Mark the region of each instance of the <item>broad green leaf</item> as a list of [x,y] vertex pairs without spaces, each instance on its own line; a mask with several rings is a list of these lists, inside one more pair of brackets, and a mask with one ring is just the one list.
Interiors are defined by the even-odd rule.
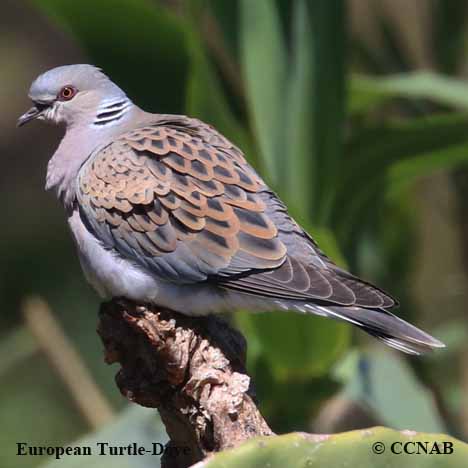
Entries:
[[[341,467],[378,468],[465,468],[468,455],[468,445],[447,435],[418,433],[411,431],[396,431],[382,427],[375,427],[368,429],[329,435],[319,434],[294,433],[278,436],[256,438],[237,447],[220,453],[205,461],[199,463],[193,468],[243,468],[247,467],[290,468],[337,468]],[[426,446],[428,451],[433,450],[432,454],[423,452],[418,454],[401,453],[405,443],[409,452]],[[445,455],[440,453],[444,448],[444,442],[447,451]],[[392,453],[392,444],[394,450],[398,454]]]
[[312,83],[313,60],[312,47],[312,34],[305,0],[298,0],[294,5],[292,49],[292,59],[287,86],[287,99],[285,105],[286,120],[285,125],[285,135],[287,146],[287,152],[284,156],[288,161],[288,170],[283,174],[280,185],[284,196],[304,216],[310,216],[311,211],[314,204],[317,155],[314,151],[313,144],[314,90]]
[[445,170],[446,171],[468,165],[468,138],[466,143],[456,144],[437,150],[415,155],[392,165],[389,172],[388,181],[388,196],[393,197],[397,195],[421,177],[431,174],[437,171]]
[[345,21],[344,3],[340,0],[317,2],[298,0],[293,9],[291,60],[288,64],[281,25],[275,7],[275,2],[242,2],[241,55],[252,122],[270,179],[289,201],[321,225],[327,219],[329,208],[334,197],[336,168],[342,155],[342,140],[345,100],[344,65]]
[[468,85],[465,81],[429,72],[414,72],[404,74],[375,77],[354,75],[351,80],[350,98],[349,109],[351,113],[364,113],[393,98],[424,99],[443,105],[461,109],[468,109]]
[[[405,160],[409,161],[422,155],[433,153],[439,170],[445,162],[448,169],[453,167],[453,157],[460,162],[465,153],[455,150],[451,157],[446,159],[435,152],[441,152],[467,143],[467,134],[468,116],[463,114],[447,114],[409,120],[401,122],[391,123],[362,131],[352,138],[346,150],[347,158],[343,161],[342,178],[339,184],[341,189],[334,208],[334,221],[340,240],[346,239],[352,229],[362,227],[366,211],[370,202],[377,209],[377,200],[382,199],[390,186],[385,180],[391,167]],[[425,175],[429,171],[420,166],[420,175]],[[431,167],[436,167],[434,160]],[[416,176],[413,171],[413,181]]]
[[[153,443],[165,444],[168,439],[163,425],[155,409],[142,408],[136,405],[131,405],[124,410],[115,421],[94,433],[86,436],[69,444],[71,446],[86,446],[91,448],[92,456],[69,456],[65,455],[59,460],[51,459],[40,466],[42,468],[159,468],[161,456],[149,454],[133,456],[129,455],[100,455],[101,446],[97,443],[107,443],[112,446],[124,447],[135,442],[149,451],[153,450]],[[104,453],[108,453],[108,448],[104,448]],[[158,444],[155,449],[161,449]]]
[[311,82],[312,92],[304,96],[312,110],[309,130],[311,134],[312,143],[308,157],[313,157],[315,162],[315,175],[313,179],[316,203],[310,215],[313,222],[320,225],[327,224],[337,185],[336,177],[340,170],[343,153],[343,142],[345,107],[345,69],[346,17],[345,2],[341,0],[318,1],[308,0],[307,5],[311,29],[310,42],[310,53],[312,57],[312,69]]
[[363,402],[371,407],[385,424],[395,429],[411,429],[428,432],[442,432],[446,430],[445,425],[438,412],[432,394],[417,380],[409,366],[399,354],[385,350],[374,352],[358,353],[346,356],[347,362],[341,363],[337,375],[341,375],[347,383],[343,391],[346,397]]
[[343,173],[346,178],[363,181],[368,180],[372,174],[380,174],[391,164],[404,159],[413,157],[416,153],[422,153],[437,149],[441,149],[464,142],[468,137],[466,131],[468,123],[468,115],[457,113],[452,113],[399,121],[390,122],[380,126],[371,127],[360,132],[349,141],[346,151],[347,155]]
[[240,31],[239,22],[240,0],[221,1],[217,0],[209,0],[208,2],[212,12],[216,18],[219,27],[223,35],[226,47],[233,57],[237,60],[239,55],[239,37]]
[[348,347],[350,335],[350,326],[310,314],[304,315],[291,311],[286,312],[270,312],[250,314],[242,317],[241,328],[250,344],[252,331],[261,349],[261,354],[269,364],[276,378],[283,380],[291,378],[305,379],[324,375]]
[[442,323],[434,329],[434,336],[436,336],[447,346],[443,353],[437,353],[430,357],[436,360],[445,359],[447,363],[458,353],[462,351],[468,341],[468,323],[462,318],[450,319]]
[[188,69],[188,60],[183,21],[156,3],[145,0],[53,0],[34,0],[34,3],[70,32],[83,47],[92,62],[101,68],[134,99],[137,104],[149,111],[179,113],[183,111],[185,86]]
[[287,69],[287,56],[279,18],[274,1],[259,1],[241,0],[241,24],[240,29],[241,61],[246,87],[250,116],[267,173],[267,178],[275,186],[279,185],[287,163],[284,153],[284,116],[285,88]]

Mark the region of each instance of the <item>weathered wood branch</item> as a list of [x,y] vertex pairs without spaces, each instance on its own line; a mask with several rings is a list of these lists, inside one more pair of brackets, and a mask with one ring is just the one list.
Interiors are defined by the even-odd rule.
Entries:
[[[162,459],[162,467],[167,468],[185,468],[213,453],[236,445],[255,436],[273,434],[257,408],[250,379],[245,370],[246,342],[243,336],[220,318],[213,316],[192,318],[170,311],[148,306],[139,306],[129,301],[115,300],[101,305],[98,330],[105,347],[105,358],[107,363],[119,362],[122,366],[115,379],[121,393],[131,401],[146,407],[157,408],[166,427],[170,440]],[[175,447],[189,447],[184,452],[176,451]]]

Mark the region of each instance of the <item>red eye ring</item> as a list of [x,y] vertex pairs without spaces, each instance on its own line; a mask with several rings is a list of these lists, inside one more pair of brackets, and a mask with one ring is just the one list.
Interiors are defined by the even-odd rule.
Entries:
[[58,99],[61,101],[66,101],[70,100],[76,95],[77,91],[73,86],[67,85],[69,86],[64,86],[60,91],[58,95]]

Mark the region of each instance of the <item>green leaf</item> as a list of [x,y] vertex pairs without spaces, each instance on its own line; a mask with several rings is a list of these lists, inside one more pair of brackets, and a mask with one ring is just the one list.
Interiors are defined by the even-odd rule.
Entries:
[[168,440],[162,422],[154,409],[143,408],[136,405],[132,405],[123,410],[115,421],[94,433],[73,442],[69,446],[86,446],[91,448],[92,456],[65,456],[58,460],[52,459],[39,467],[44,468],[152,468],[158,468],[160,464],[160,456],[149,454],[136,456],[126,455],[119,456],[106,454],[101,456],[99,443],[105,442],[110,445],[126,447],[134,442],[148,450],[152,450],[152,443],[165,444]]
[[392,198],[396,196],[420,178],[441,170],[446,171],[468,165],[468,140],[466,143],[456,144],[437,150],[415,155],[404,160],[391,165],[388,177],[388,196]]
[[439,104],[459,109],[468,109],[468,85],[464,81],[429,72],[416,72],[404,74],[392,75],[383,77],[353,76],[351,80],[351,85],[349,109],[351,113],[363,113],[384,103],[393,98],[426,99]]
[[346,160],[344,174],[356,180],[368,180],[371,174],[379,174],[393,163],[412,157],[416,154],[445,148],[466,141],[468,137],[466,130],[468,123],[468,115],[453,113],[393,122],[379,126],[371,127],[360,132],[349,141],[346,152],[349,156]]
[[209,6],[216,19],[219,24],[219,27],[222,31],[228,51],[237,59],[239,54],[238,47],[239,49],[239,36],[240,32],[239,21],[240,0],[231,0],[227,2],[221,2],[218,0],[208,0]]
[[[257,438],[232,449],[222,452],[207,460],[196,465],[197,468],[242,468],[246,467],[291,468],[329,468],[348,467],[373,468],[464,468],[468,455],[468,445],[446,435],[417,433],[410,431],[399,432],[381,427],[375,428],[332,435],[296,433],[279,436]],[[393,454],[391,448],[393,443],[394,451],[400,452],[406,442],[408,451],[417,450],[419,442],[430,450],[436,450],[431,454],[420,453],[416,454]],[[444,442],[452,444],[453,452],[438,455],[444,448]],[[383,454],[373,453],[378,449],[383,450]],[[445,445],[449,451],[450,445]]]
[[282,380],[294,377],[304,379],[324,375],[342,354],[346,349],[349,343],[349,325],[339,323],[312,315],[300,315],[293,312],[269,312],[264,314],[251,314],[242,319],[241,327],[247,335],[247,339],[250,343],[249,328],[254,331],[255,337],[260,343],[262,354],[269,364],[274,374],[278,379]]
[[420,431],[431,432],[442,432],[446,430],[445,425],[437,410],[431,393],[416,378],[413,372],[401,356],[393,352],[381,350],[376,352],[358,353],[347,356],[346,361],[342,363],[336,371],[347,383],[343,391],[346,397],[363,402],[371,407],[385,424],[396,429],[404,429],[409,428]]
[[270,182],[277,187],[285,171],[286,161],[284,155],[284,142],[283,133],[285,90],[287,67],[287,57],[280,22],[274,2],[270,1],[259,1],[241,0],[241,24],[240,28],[241,59],[251,120]]
[[302,216],[309,216],[314,205],[315,187],[317,156],[313,148],[313,124],[314,110],[313,106],[314,90],[312,84],[313,58],[311,48],[312,34],[305,0],[298,0],[294,5],[292,49],[292,61],[287,88],[286,114],[285,129],[287,148],[288,169],[284,174],[281,181],[282,193],[288,201],[301,212]]
[[[447,114],[409,120],[367,129],[354,136],[348,144],[346,152],[348,156],[343,162],[342,179],[339,183],[340,189],[333,213],[335,226],[340,240],[348,239],[351,231],[356,228],[361,230],[371,203],[374,211],[378,209],[376,201],[383,198],[387,191],[394,194],[398,187],[397,182],[398,168],[392,178],[387,178],[389,169],[405,161],[424,159],[431,154],[426,167],[420,161],[419,176],[430,173],[430,167],[440,169],[446,164],[445,168],[451,168],[455,162],[459,163],[466,153],[460,150],[459,145],[467,144],[467,134],[468,116],[463,114]],[[413,168],[412,181],[418,176],[416,168]],[[443,154],[451,148],[455,149],[446,155],[451,156],[446,159]]]
[[274,2],[249,2],[245,0],[241,5],[242,18],[241,27],[241,55],[252,122],[270,180],[289,202],[320,224],[325,223],[334,196],[336,169],[342,156],[342,142],[345,100],[344,64],[345,58],[345,13],[343,1],[317,2],[298,0],[294,5],[292,22],[291,63],[288,62],[280,19]]
[[313,157],[315,161],[315,177],[313,178],[316,203],[310,215],[313,222],[320,225],[327,224],[337,185],[336,177],[339,171],[343,154],[343,139],[346,95],[345,94],[345,75],[346,12],[343,0],[316,1],[308,0],[307,4],[311,28],[310,45],[310,53],[313,59],[311,82],[312,91],[304,97],[311,108],[311,120],[309,126],[312,141],[308,157]]
[[188,59],[183,21],[154,2],[143,0],[101,0],[97,2],[93,0],[34,0],[34,3],[70,32],[83,47],[92,62],[103,69],[144,109],[157,112],[181,113],[185,101],[184,91],[188,70]]

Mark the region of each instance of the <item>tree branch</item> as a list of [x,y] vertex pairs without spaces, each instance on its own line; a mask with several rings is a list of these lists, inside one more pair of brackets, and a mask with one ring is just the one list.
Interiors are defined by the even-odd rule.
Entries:
[[[122,366],[116,377],[117,384],[122,394],[130,400],[143,406],[158,409],[170,439],[162,459],[162,468],[184,468],[202,459],[211,453],[231,447],[255,436],[273,434],[256,407],[254,394],[249,377],[245,369],[246,343],[242,335],[223,320],[214,316],[192,318],[178,313],[149,306],[139,306],[127,300],[115,300],[101,305],[98,332],[105,346],[105,358],[107,363],[119,362]],[[188,447],[184,453],[176,448]]]

